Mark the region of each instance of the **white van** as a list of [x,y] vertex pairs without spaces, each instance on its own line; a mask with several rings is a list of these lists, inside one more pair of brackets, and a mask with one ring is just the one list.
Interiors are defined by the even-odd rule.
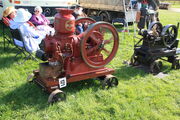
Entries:
[[36,6],[41,6],[43,10],[43,14],[47,17],[52,17],[54,16],[56,12],[55,8],[65,8],[70,7],[72,3],[78,3],[78,0],[0,0],[0,21],[2,18],[3,11],[6,7],[10,6],[14,6],[16,8],[24,8],[29,10],[29,12],[33,13],[35,5]]

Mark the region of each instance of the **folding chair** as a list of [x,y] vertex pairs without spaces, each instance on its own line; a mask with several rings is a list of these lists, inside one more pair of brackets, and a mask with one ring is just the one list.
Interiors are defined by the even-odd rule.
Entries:
[[[4,51],[5,51],[6,46],[8,47],[9,46],[9,44],[12,44],[12,39],[11,39],[10,29],[9,29],[9,19],[5,17],[2,18],[2,23],[3,23],[2,26],[3,28],[2,28],[2,32],[3,32],[3,44],[4,44]],[[7,42],[7,43],[6,42]],[[7,44],[7,45],[6,44]]]
[[33,54],[34,53],[31,53],[26,50],[24,41],[21,33],[19,29],[10,29],[12,37],[13,42],[16,47],[19,51],[18,52],[15,56],[15,59],[18,55],[23,54],[24,54],[25,58],[23,62],[23,63],[27,60],[31,58],[34,60],[38,61]]
[[22,54],[24,54],[25,58],[23,62],[23,63],[27,60],[31,58],[37,61],[37,59],[33,56],[34,55],[26,50],[24,41],[21,33],[19,29],[11,29],[9,26],[9,19],[4,17],[3,20],[3,21],[6,26],[10,30],[11,36],[12,41],[9,41],[9,42],[14,44],[15,46],[19,51],[16,53],[15,58],[19,55]]

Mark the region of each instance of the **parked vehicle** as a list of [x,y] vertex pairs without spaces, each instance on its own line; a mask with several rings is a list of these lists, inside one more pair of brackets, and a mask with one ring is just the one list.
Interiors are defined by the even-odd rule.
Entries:
[[159,8],[162,9],[167,9],[168,10],[171,4],[166,2],[161,2]]
[[[85,12],[88,16],[100,16],[101,20],[111,22],[113,19],[118,18],[125,18],[125,12],[129,12],[126,9],[129,4],[130,0],[110,0],[112,1],[108,0],[79,0],[79,4],[84,8]],[[130,20],[129,22],[131,22]],[[128,14],[129,16],[129,13]]]
[[[114,19],[119,18],[125,18],[126,20],[126,22],[131,22],[135,21],[136,13],[137,13],[137,9],[139,6],[135,5],[137,6],[131,5],[136,1],[140,2],[143,0],[111,0],[79,0],[79,4],[84,8],[85,12],[88,16],[100,16],[101,20],[110,22]],[[152,7],[157,6],[158,6],[159,0],[147,0],[150,6],[151,5]],[[130,1],[131,1],[132,4],[130,4]]]
[[24,8],[29,10],[29,12],[33,13],[35,5],[36,6],[41,6],[43,10],[43,14],[47,17],[51,17],[55,15],[56,11],[55,8],[62,8],[60,7],[64,8],[64,7],[66,8],[72,5],[70,4],[72,3],[76,3],[79,1],[75,0],[0,0],[0,21],[2,18],[2,14],[4,9],[9,6],[14,6],[16,8]]

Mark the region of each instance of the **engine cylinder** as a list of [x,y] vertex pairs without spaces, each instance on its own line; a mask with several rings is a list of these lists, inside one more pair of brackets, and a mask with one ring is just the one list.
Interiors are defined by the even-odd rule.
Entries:
[[70,34],[75,32],[75,19],[73,15],[72,16],[73,11],[72,9],[58,8],[56,9],[58,13],[55,15],[55,23],[54,23],[56,34],[60,33],[61,34],[68,34],[68,33]]

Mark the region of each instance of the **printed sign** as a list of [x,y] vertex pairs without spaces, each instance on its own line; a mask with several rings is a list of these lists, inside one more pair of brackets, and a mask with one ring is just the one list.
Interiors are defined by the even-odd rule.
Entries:
[[61,88],[66,87],[67,84],[66,77],[62,78],[59,78],[59,87]]
[[74,22],[70,20],[69,20],[67,21],[66,21],[65,25],[65,29],[69,31],[72,31],[74,26]]

